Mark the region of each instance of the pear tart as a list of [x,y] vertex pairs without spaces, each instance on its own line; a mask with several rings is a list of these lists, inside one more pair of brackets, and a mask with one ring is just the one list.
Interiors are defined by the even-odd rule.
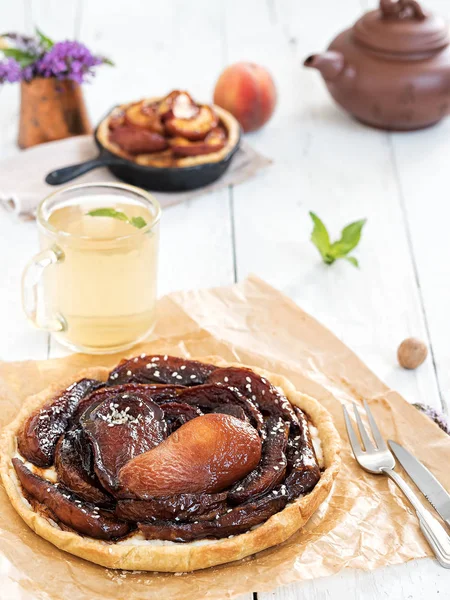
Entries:
[[[110,373],[104,368],[88,368],[75,383],[61,391],[61,383],[29,399],[14,422],[7,427],[3,436],[1,474],[8,495],[15,509],[35,532],[62,549],[106,567],[137,570],[188,571],[234,561],[284,541],[301,527],[328,495],[339,468],[339,438],[327,411],[314,399],[296,391],[292,384],[281,376],[213,359],[203,362],[162,355],[142,356],[124,360]],[[173,127],[179,128],[174,99],[169,97],[150,108],[149,121],[157,114],[172,120]],[[187,103],[185,113],[191,115],[194,108]],[[200,117],[202,106],[194,113]]]
[[186,91],[174,91],[162,99],[147,99],[117,107],[101,122],[97,130],[97,138],[103,147],[115,154],[141,165],[166,168],[177,167],[190,167],[207,163],[219,162],[229,155],[239,142],[240,129],[237,121],[232,115],[220,107],[197,104]]

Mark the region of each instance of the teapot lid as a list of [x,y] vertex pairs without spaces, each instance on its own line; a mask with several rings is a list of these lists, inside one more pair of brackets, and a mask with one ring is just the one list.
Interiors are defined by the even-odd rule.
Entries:
[[362,16],[355,24],[353,28],[353,35],[358,42],[372,49],[397,54],[420,54],[439,50],[448,45],[450,41],[448,29],[445,22],[442,18],[425,12],[415,0],[380,0],[380,8],[369,12]]

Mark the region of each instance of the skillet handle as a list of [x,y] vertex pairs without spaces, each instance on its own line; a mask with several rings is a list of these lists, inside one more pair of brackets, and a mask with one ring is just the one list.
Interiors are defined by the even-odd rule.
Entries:
[[57,169],[47,174],[45,181],[50,185],[59,185],[70,181],[94,169],[112,164],[116,164],[118,161],[112,158],[106,157],[100,155],[93,159],[80,163]]

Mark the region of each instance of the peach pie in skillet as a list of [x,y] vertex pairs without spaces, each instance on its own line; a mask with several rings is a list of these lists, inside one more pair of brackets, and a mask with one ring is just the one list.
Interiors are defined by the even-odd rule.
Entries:
[[65,167],[53,171],[46,176],[46,182],[53,186],[65,183],[95,168],[106,166],[115,176],[126,182],[146,189],[162,191],[176,191],[189,190],[208,185],[222,176],[229,167],[233,157],[239,148],[241,131],[238,121],[227,111],[217,106],[196,103],[188,92],[175,90],[163,98],[148,98],[114,107],[95,129],[95,142],[100,152],[97,157],[79,164]]
[[97,130],[97,137],[103,146],[112,152],[142,165],[161,167],[185,167],[221,161],[238,142],[240,129],[238,123],[231,114],[217,106],[198,105],[187,92],[175,90],[162,99],[152,98],[116,107],[100,124]]
[[63,390],[58,384],[28,399],[20,413],[3,433],[1,473],[5,489],[15,509],[36,533],[63,550],[106,567],[124,569],[175,572],[200,569],[237,560],[280,543],[302,527],[328,495],[339,469],[339,437],[328,412],[314,399],[299,392],[282,376],[212,358],[202,362],[163,355],[143,355],[123,361],[111,372],[104,368],[90,368],[81,373],[79,379]]

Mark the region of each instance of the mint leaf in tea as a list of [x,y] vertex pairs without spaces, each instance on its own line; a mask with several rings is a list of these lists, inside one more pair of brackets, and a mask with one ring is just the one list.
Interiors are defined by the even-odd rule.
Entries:
[[142,228],[146,226],[147,223],[146,222],[142,217],[138,216],[139,217],[132,217],[130,221],[132,225],[138,228]]
[[140,216],[134,217],[128,217],[124,212],[111,208],[104,207],[90,211],[86,215],[94,217],[108,217],[120,220],[128,223],[132,225],[137,228],[141,228],[146,227],[147,223],[144,218]]

